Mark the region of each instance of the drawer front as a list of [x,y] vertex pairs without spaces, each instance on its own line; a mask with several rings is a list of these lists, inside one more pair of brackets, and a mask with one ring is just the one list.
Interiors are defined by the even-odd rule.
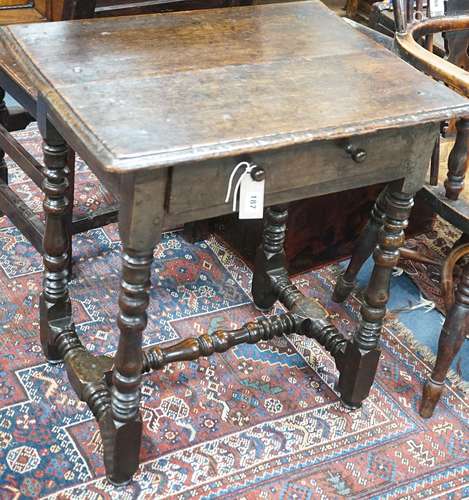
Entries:
[[[229,158],[210,161],[203,164],[186,166],[173,169],[170,191],[167,206],[168,215],[177,221],[188,221],[231,212],[232,200],[228,203],[224,202],[231,173],[238,162],[246,159],[265,169],[265,205],[290,201],[398,179],[405,177],[414,169],[422,169],[428,162],[432,147],[431,142],[435,128],[427,127],[394,129],[356,137],[350,140],[329,140],[253,154],[242,158]],[[346,150],[348,145],[366,151],[366,159],[362,162],[356,162]]]

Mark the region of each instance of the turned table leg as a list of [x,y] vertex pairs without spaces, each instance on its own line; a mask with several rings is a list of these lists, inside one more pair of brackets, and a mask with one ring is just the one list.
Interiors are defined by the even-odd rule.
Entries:
[[364,302],[361,308],[361,322],[355,334],[352,342],[348,343],[344,358],[344,367],[340,374],[338,387],[343,403],[348,407],[357,408],[368,395],[376,373],[380,352],[378,345],[389,296],[390,281],[393,268],[397,265],[399,258],[399,248],[404,244],[404,233],[413,203],[413,195],[393,190],[390,186],[386,193],[385,201],[386,207],[383,227],[379,231],[378,244],[373,255],[375,264],[365,295]]
[[464,187],[464,181],[469,162],[469,117],[462,118],[456,123],[457,131],[456,141],[448,159],[448,176],[444,183],[446,190],[446,198],[453,200],[457,200]]
[[344,302],[356,286],[356,276],[365,262],[371,255],[376,246],[378,239],[378,233],[383,224],[385,209],[386,187],[379,195],[371,212],[371,216],[356,242],[351,259],[345,272],[338,277],[333,293],[332,300],[336,302]]
[[150,273],[153,256],[153,247],[143,251],[131,249],[127,243],[122,251],[122,277],[119,304],[118,326],[120,330],[119,342],[113,370],[111,400],[112,415],[116,426],[116,435],[114,451],[115,463],[112,474],[109,478],[114,484],[122,484],[130,480],[138,465],[142,428],[139,407],[143,360],[142,347],[142,333],[147,323],[147,316],[146,312],[149,302]]
[[427,381],[424,387],[419,412],[422,417],[427,418],[431,417],[442,393],[446,376],[452,362],[459,351],[469,330],[469,263],[464,268],[461,280],[459,284],[455,297],[455,303],[449,311],[444,324],[439,338],[437,358],[431,376]]
[[272,276],[279,275],[286,273],[286,259],[284,251],[284,244],[286,236],[288,213],[287,206],[280,205],[271,207],[265,209],[263,237],[262,243],[256,254],[255,267],[252,284],[252,293],[255,306],[262,311],[266,311],[270,310],[278,298],[279,294],[278,290],[274,285]]
[[138,468],[142,428],[142,422],[139,409],[141,380],[143,364],[142,335],[147,323],[147,309],[149,302],[150,274],[154,248],[160,238],[163,216],[164,190],[166,183],[165,171],[160,176],[148,181],[125,176],[121,182],[119,230],[123,248],[121,288],[119,299],[119,311],[117,322],[120,332],[119,340],[112,377],[111,408],[115,431],[112,436],[112,442],[108,449],[104,449],[108,478],[114,485],[122,485],[128,483]]
[[43,243],[43,257],[44,267],[43,290],[40,299],[40,337],[44,353],[47,359],[52,362],[60,361],[62,357],[57,348],[56,342],[59,335],[64,332],[73,329],[71,304],[68,291],[68,259],[69,235],[66,220],[69,202],[66,196],[68,185],[66,162],[68,148],[63,139],[48,122],[41,131],[43,138],[43,146],[45,170],[45,178],[43,183],[45,222],[45,231]]

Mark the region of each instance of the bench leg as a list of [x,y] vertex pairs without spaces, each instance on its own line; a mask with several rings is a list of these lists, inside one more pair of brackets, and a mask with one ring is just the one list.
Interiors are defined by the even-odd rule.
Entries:
[[393,268],[397,265],[399,258],[399,250],[404,242],[404,230],[407,226],[410,213],[413,203],[413,195],[401,192],[388,187],[385,198],[386,207],[383,225],[378,234],[378,244],[373,255],[375,264],[365,295],[364,303],[361,308],[361,322],[355,334],[352,342],[348,343],[344,356],[345,360],[343,369],[340,374],[338,388],[344,405],[351,408],[358,408],[368,395],[376,373],[380,352],[378,344],[386,311],[386,307],[389,297],[390,282]]

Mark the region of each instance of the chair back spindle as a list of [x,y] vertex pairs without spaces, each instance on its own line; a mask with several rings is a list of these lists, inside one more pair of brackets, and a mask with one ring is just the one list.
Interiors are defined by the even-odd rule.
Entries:
[[[412,0],[392,0],[396,30],[395,43],[396,52],[400,53],[403,58],[432,77],[441,81],[469,98],[469,2],[465,0],[448,0],[446,16],[433,18],[428,16],[421,20],[414,16],[410,22],[408,16],[414,5],[418,9],[419,5]],[[446,198],[455,201],[464,188],[464,182],[469,162],[469,116],[464,116],[459,119],[456,126],[457,133],[455,145],[449,157],[448,164],[448,173],[444,184]],[[430,184],[434,186],[438,184],[439,172],[439,144],[436,144],[432,157],[430,179]],[[433,37],[434,33],[442,33],[445,40],[446,53],[444,58],[436,56],[433,50]],[[424,48],[418,44],[425,39]]]
[[[397,33],[406,33],[407,29],[407,24],[406,13],[408,10],[405,4],[406,4],[405,0],[393,0],[393,8],[395,24]],[[409,3],[407,1],[407,6]]]

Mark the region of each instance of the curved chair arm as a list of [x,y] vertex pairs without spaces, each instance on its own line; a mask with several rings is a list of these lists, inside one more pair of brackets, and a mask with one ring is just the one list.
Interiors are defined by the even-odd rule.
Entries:
[[455,301],[453,278],[454,268],[458,261],[469,254],[469,244],[464,244],[454,249],[453,249],[447,257],[443,265],[441,273],[441,293],[445,303],[446,311],[449,312]]
[[402,58],[427,74],[443,82],[463,95],[469,98],[469,72],[435,55],[417,43],[424,36],[440,32],[465,30],[469,29],[469,15],[438,17],[428,19],[406,26],[403,4],[403,0],[393,0],[395,22],[397,29],[395,37],[395,48]]

